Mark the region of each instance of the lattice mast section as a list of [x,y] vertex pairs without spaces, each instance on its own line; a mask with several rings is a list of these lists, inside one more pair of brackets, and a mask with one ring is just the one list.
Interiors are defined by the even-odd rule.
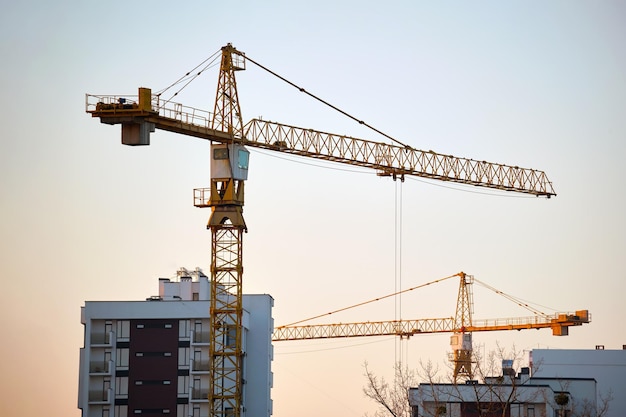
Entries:
[[229,133],[233,137],[242,138],[243,122],[238,97],[235,75],[235,71],[245,70],[245,59],[244,54],[236,50],[230,43],[222,48],[222,56],[212,123],[210,128]]
[[244,229],[240,226],[229,224],[210,226],[212,237],[212,259],[211,263],[212,277],[211,285],[210,370],[211,374],[209,396],[210,416],[234,417],[240,415],[242,407],[242,275],[242,236]]
[[456,310],[454,322],[454,333],[451,337],[451,345],[452,351],[451,360],[453,363],[453,377],[455,381],[460,377],[472,379],[472,334],[465,331],[472,326],[473,296],[472,295],[471,286],[473,282],[473,276],[460,272],[460,279]]
[[[222,48],[222,58],[217,91],[214,116],[212,122],[213,128],[227,133],[231,139],[228,143],[211,146],[211,189],[196,190],[196,205],[212,207],[212,212],[207,226],[212,236],[210,324],[210,366],[209,417],[240,417],[243,409],[242,290],[243,263],[242,258],[242,236],[247,229],[243,218],[244,190],[244,181],[247,177],[248,154],[243,146],[234,144],[241,141],[243,125],[236,86],[235,71],[244,69],[242,56],[229,44]],[[207,191],[209,196],[205,203]]]

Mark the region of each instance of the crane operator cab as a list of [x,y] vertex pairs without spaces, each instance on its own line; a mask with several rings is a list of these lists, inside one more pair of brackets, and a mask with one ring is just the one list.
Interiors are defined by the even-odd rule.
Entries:
[[248,175],[249,157],[249,151],[243,145],[237,144],[211,144],[211,178],[215,180],[218,179],[231,179],[243,181],[247,180]]
[[[202,207],[212,207],[213,211],[207,227],[220,227],[227,222],[234,226],[247,230],[242,213],[244,202],[244,185],[248,175],[249,152],[242,144],[211,144],[211,180],[210,197],[208,202],[195,205]],[[204,195],[201,189],[202,200]]]

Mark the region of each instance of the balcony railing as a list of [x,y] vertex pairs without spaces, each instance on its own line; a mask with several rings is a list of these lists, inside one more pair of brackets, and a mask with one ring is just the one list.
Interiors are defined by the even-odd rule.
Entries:
[[208,332],[197,332],[193,331],[192,334],[192,339],[191,343],[194,344],[209,344],[210,342],[210,333]]
[[92,333],[90,337],[90,342],[92,346],[95,345],[100,345],[109,346],[111,345],[111,341],[114,340],[112,332],[103,332],[99,333]]
[[208,372],[210,369],[210,361],[208,360],[193,360],[192,362],[191,371],[194,372]]
[[89,403],[109,403],[109,399],[111,398],[112,390],[110,389],[107,389],[103,390],[90,390],[89,393],[88,399]]
[[89,370],[90,374],[111,374],[110,370],[112,369],[112,361],[91,361],[89,365]]
[[208,396],[209,390],[207,389],[194,389],[196,388],[192,389],[192,397],[191,399],[196,401],[200,400],[201,401],[205,400],[208,401]]

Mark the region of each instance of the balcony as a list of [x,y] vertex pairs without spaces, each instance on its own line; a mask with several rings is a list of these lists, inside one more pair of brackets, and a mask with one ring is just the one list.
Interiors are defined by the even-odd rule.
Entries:
[[90,375],[110,375],[113,367],[113,361],[104,361],[91,361],[89,364],[89,371]]
[[210,361],[208,360],[192,360],[191,363],[191,372],[194,373],[208,373],[210,369]]
[[110,403],[110,398],[112,398],[112,391],[109,387],[109,389],[99,390],[90,390],[88,397],[89,404],[106,404]]
[[192,393],[191,400],[197,402],[201,401],[205,401],[208,402],[208,396],[209,390],[207,389],[198,389],[194,388],[193,390],[192,388]]
[[210,333],[208,332],[198,332],[192,331],[191,334],[191,344],[194,345],[209,345],[210,341]]
[[92,347],[105,346],[110,347],[113,339],[114,340],[112,332],[101,332],[97,333],[92,333],[90,336],[90,343]]

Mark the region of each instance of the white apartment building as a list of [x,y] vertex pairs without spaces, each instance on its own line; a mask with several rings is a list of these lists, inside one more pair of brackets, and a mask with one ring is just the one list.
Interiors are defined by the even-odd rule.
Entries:
[[[197,417],[208,416],[209,361],[210,287],[209,279],[198,269],[191,271],[181,268],[175,280],[159,278],[159,294],[142,301],[87,301],[81,309],[81,322],[85,329],[84,346],[80,351],[78,406],[82,411],[82,417],[128,417],[142,415],[166,415],[174,417]],[[243,294],[243,377],[245,382],[243,388],[243,417],[269,417],[273,413],[271,396],[273,347],[271,343],[273,298],[268,295],[247,295]]]
[[609,392],[612,397],[608,411],[604,417],[621,417],[626,415],[626,344],[620,349],[605,349],[603,345],[599,345],[594,349],[532,349],[529,359],[534,378],[556,378],[568,376],[574,376],[582,378],[594,378],[597,382],[597,390],[596,405],[600,410]]
[[504,415],[512,417],[571,417],[576,416],[595,417],[596,380],[592,378],[540,378],[530,377],[529,368],[523,368],[519,376],[503,376],[487,378],[482,384],[477,381],[468,381],[464,384],[424,383],[409,390],[409,400],[413,417],[499,417]]
[[489,416],[532,417],[623,417],[626,412],[626,344],[622,350],[605,350],[603,346],[597,346],[595,350],[534,349],[529,354],[529,367],[524,368],[516,375],[512,368],[512,361],[503,361],[502,375],[488,378],[483,381],[470,381],[466,384],[423,383],[409,390],[409,400],[414,417],[434,416],[467,417]]

